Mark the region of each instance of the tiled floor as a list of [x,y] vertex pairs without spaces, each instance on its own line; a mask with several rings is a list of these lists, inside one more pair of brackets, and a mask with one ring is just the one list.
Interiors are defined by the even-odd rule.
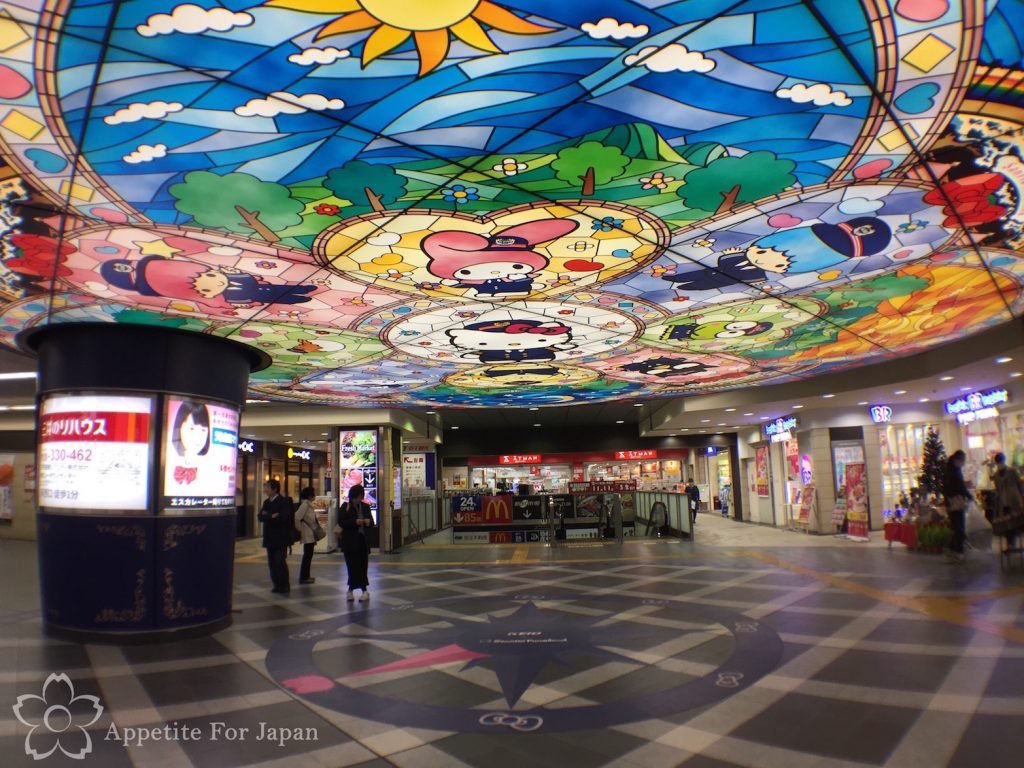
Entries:
[[[897,548],[764,529],[702,515],[696,542],[631,542],[622,547],[468,547],[418,545],[371,561],[372,602],[345,603],[342,562],[336,554],[316,557],[314,586],[294,587],[289,597],[272,596],[262,555],[252,542],[239,543],[234,624],[213,637],[149,646],[78,645],[50,640],[40,632],[34,544],[0,541],[6,578],[0,586],[0,720],[0,765],[151,766],[483,766],[487,768],[625,766],[840,768],[875,766],[910,768],[1020,766],[1024,747],[1024,573],[1000,573],[996,559],[982,546],[963,567]],[[26,756],[26,741],[39,752],[54,745],[15,720],[11,707],[21,694],[37,694],[53,673],[66,673],[77,695],[95,695],[104,709],[89,731],[89,752],[79,761],[56,753],[40,761]]]

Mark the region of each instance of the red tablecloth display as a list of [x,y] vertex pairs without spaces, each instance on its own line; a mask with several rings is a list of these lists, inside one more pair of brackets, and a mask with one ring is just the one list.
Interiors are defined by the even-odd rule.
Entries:
[[896,522],[888,522],[884,524],[884,532],[885,540],[891,542],[895,541],[900,542],[912,549],[916,549],[917,545],[917,530],[915,524]]

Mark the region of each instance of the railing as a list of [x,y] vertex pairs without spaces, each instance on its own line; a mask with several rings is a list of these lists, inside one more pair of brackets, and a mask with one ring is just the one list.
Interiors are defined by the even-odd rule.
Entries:
[[[403,543],[407,544],[417,541],[438,530],[438,500],[432,495],[427,496],[405,496],[402,500],[403,526]],[[450,509],[447,515],[450,519]]]
[[689,511],[688,496],[684,494],[665,492],[640,491],[635,494],[636,534],[637,538],[661,535],[693,537],[692,519]]

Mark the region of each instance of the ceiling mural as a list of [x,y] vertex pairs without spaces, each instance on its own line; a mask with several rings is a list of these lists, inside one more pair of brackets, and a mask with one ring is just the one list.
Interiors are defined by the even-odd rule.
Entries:
[[585,0],[286,0],[177,3],[167,0],[0,0],[0,344],[13,347],[18,332],[46,323],[98,322],[152,324],[231,338],[267,351],[274,363],[250,381],[255,398],[342,405],[543,406],[671,396],[793,380],[915,353],[1010,321],[1024,311],[1024,0]]

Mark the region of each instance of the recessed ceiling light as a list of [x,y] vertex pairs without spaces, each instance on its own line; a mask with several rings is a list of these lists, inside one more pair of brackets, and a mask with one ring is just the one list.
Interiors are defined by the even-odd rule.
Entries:
[[643,407],[644,404],[640,403],[636,403],[632,405],[634,406],[632,407]]
[[614,423],[619,424],[624,424],[624,420],[618,420]]
[[835,397],[835,395],[830,393],[831,394],[825,394],[821,396],[825,399],[830,399]]
[[674,437],[677,436],[676,433],[670,433],[670,436]]
[[10,373],[0,373],[0,380],[8,380],[31,379],[37,376],[36,372],[12,372]]
[[701,429],[700,432],[702,433],[706,433],[707,431],[707,429]]
[[996,358],[995,362],[998,364],[1005,364],[1010,362],[1014,359],[1011,357],[1004,356],[1002,357]]
[[324,432],[326,433],[321,433],[322,436],[329,436],[329,433],[328,433]]
[[960,386],[960,391],[964,392],[971,391],[972,388],[968,386],[962,386],[961,388]]
[[11,406],[10,410],[15,411],[26,411],[35,410],[36,406],[34,405],[14,405],[16,406]]
[[460,426],[454,425],[450,427],[452,428],[450,429],[454,430],[458,430]]
[[701,419],[700,422],[703,423],[710,423],[710,419]]
[[538,409],[538,407],[530,407],[529,410],[532,411],[537,411]]
[[939,381],[949,381],[954,379],[954,377],[950,375],[947,375],[940,377]]
[[859,401],[857,404],[860,406],[865,406],[869,404],[868,401]]
[[893,391],[895,395],[902,395],[907,394],[907,390],[900,389],[900,390]]
[[752,412],[747,412],[742,415],[747,417],[754,416],[754,413]]
[[281,434],[285,437],[289,437],[293,436],[292,433],[283,433]]
[[791,407],[794,409],[800,409],[804,407],[804,406],[800,404],[796,404]]
[[715,426],[723,427],[726,426],[726,423],[719,423]]
[[690,429],[688,428],[683,428],[680,431],[686,432],[684,431],[690,431]]
[[1023,374],[1020,372],[1013,372],[1009,374],[1010,378],[1017,378],[1022,376]]
[[922,403],[926,403],[930,401],[930,399],[926,397],[921,397],[923,398],[919,398],[919,402]]
[[767,420],[771,417],[766,416],[762,416],[761,415],[760,420]]
[[726,407],[725,412],[735,412],[737,409],[733,407],[734,408],[727,408]]
[[534,422],[533,427],[538,427],[543,426],[539,423],[535,423]]
[[436,415],[436,411],[426,411],[425,413],[428,415]]

